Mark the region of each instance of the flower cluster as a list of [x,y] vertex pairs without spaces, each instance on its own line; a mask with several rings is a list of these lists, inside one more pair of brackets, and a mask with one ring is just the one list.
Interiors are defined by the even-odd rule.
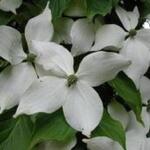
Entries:
[[[106,111],[116,120],[120,121],[126,134],[126,144],[127,150],[148,150],[150,145],[149,139],[146,134],[149,132],[150,120],[149,108],[150,90],[150,80],[145,76],[150,64],[150,30],[138,26],[140,15],[137,6],[131,11],[127,11],[118,5],[115,10],[116,15],[120,21],[120,25],[114,24],[104,24],[101,18],[97,17],[94,21],[87,18],[83,9],[79,7],[70,8],[64,12],[66,17],[62,17],[53,24],[51,11],[48,3],[42,13],[37,16],[32,18],[27,22],[23,36],[25,37],[26,50],[24,47],[24,43],[22,39],[22,34],[16,29],[7,25],[0,25],[0,57],[9,64],[0,73],[0,113],[17,106],[16,113],[12,116],[15,118],[22,115],[33,115],[39,113],[46,113],[51,114],[62,108],[66,122],[76,131],[81,132],[85,137],[83,141],[90,150],[123,150],[123,147],[110,136],[99,136],[93,137],[92,133],[101,122],[104,114]],[[135,89],[140,90],[143,105],[142,110],[142,123],[138,123],[134,114],[130,107],[129,110],[114,99],[105,107],[103,99],[101,97],[101,92],[96,90],[96,86],[100,89],[103,84],[114,79],[121,72],[125,72],[123,73],[135,83]],[[0,0],[0,9],[16,13],[16,9],[21,5],[22,0]],[[39,146],[39,149],[49,149],[49,146],[53,150],[57,147],[60,149],[69,150],[77,143],[75,138],[66,145],[58,145],[52,141]],[[82,57],[79,62],[75,61],[78,57]],[[127,92],[125,88],[123,92]]]

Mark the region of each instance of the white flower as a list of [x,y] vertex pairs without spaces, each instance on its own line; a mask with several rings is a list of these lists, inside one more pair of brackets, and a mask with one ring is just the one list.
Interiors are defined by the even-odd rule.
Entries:
[[140,79],[140,90],[142,98],[143,103],[147,104],[148,100],[150,100],[150,79],[144,76]]
[[22,97],[15,116],[22,114],[32,114],[40,112],[52,113],[61,107],[63,107],[64,114],[67,121],[72,127],[86,135],[89,136],[91,132],[99,123],[101,119],[103,112],[103,107],[101,99],[92,87],[97,86],[105,82],[114,78],[118,72],[131,63],[125,59],[121,56],[115,53],[99,52],[94,53],[87,56],[83,59],[79,67],[78,71],[74,74],[73,63],[73,58],[71,54],[63,47],[54,43],[50,42],[41,42],[33,41],[34,50],[41,54],[38,61],[46,70],[50,70],[51,75],[44,77],[39,78],[41,79],[36,80]]
[[96,34],[96,38],[94,46],[92,48],[93,52],[94,51],[100,50],[104,48],[110,49],[108,48],[121,48],[120,53],[132,61],[132,64],[127,68],[123,71],[134,81],[138,89],[139,87],[139,81],[141,77],[147,70],[149,66],[150,60],[150,51],[149,53],[150,45],[150,30],[146,29],[144,29],[136,30],[137,24],[138,24],[139,14],[137,7],[134,8],[133,12],[130,12],[126,11],[120,7],[116,8],[116,12],[121,21],[121,22],[124,27],[126,31],[125,31],[119,26],[113,24],[107,25],[105,25],[98,30]]
[[72,47],[71,51],[73,56],[79,55],[80,54],[85,53],[91,50],[92,45],[94,41],[95,32],[94,29],[94,24],[90,21],[87,19],[77,19],[79,20],[75,21],[71,29],[70,36],[71,34]]
[[149,128],[149,122],[150,118],[149,114],[150,115],[146,110],[144,107],[142,111],[142,116],[145,126],[144,128],[140,123],[139,124],[136,120],[135,116],[131,111],[130,122],[126,135],[127,150],[134,150],[132,149],[141,150],[149,150],[150,142],[149,138],[146,137],[147,132],[148,134]]
[[[114,109],[117,107],[113,104],[112,106],[108,106],[108,109],[110,113],[114,118],[116,117],[119,121],[123,123],[124,122],[123,126],[127,127],[126,130],[126,142],[127,150],[149,150],[150,143],[150,139],[146,137],[146,135],[149,131],[150,127],[150,114],[147,110],[146,107],[143,107],[142,112],[142,117],[144,124],[144,126],[143,126],[138,122],[137,121],[133,112],[129,112],[128,120],[128,124],[126,124],[126,121],[124,121],[126,117],[124,119],[124,115],[125,117],[127,112],[125,112],[121,111],[122,113],[121,112]],[[88,144],[87,145],[89,149],[90,150],[123,150],[123,148],[116,142],[109,138],[105,137],[96,137],[89,139],[84,139],[83,141]],[[149,85],[150,81],[148,78],[144,77],[142,77],[140,81],[140,90],[142,94],[143,102],[146,102],[150,97],[149,93],[150,91]],[[119,106],[119,105],[117,106],[118,108]],[[114,105],[115,107],[113,107]],[[118,109],[120,110],[120,108]]]
[[[103,137],[103,136],[101,137],[96,137],[89,139],[83,139],[83,143],[84,142],[87,144],[88,150],[123,150],[121,146],[119,145],[120,144],[107,137]],[[118,148],[120,149],[115,149]]]
[[71,29],[70,34],[71,39],[72,43],[72,47],[71,52],[73,56],[75,56],[91,51],[91,49],[95,39],[95,31],[100,27],[102,23],[101,24],[101,19],[99,18],[95,19],[94,22],[94,23],[90,20],[86,18],[82,18],[84,19],[79,19],[74,22]]
[[26,59],[28,60],[35,59],[34,64],[35,62],[36,68],[38,63],[32,51],[32,48],[30,44],[31,40],[48,41],[52,38],[53,28],[50,26],[52,26],[51,21],[51,13],[48,7],[46,7],[43,13],[29,20],[25,29],[25,33],[26,39],[28,43],[29,51],[30,53],[27,55],[23,50],[21,39],[21,35],[17,30],[12,28],[13,27],[5,26],[0,26],[0,56],[4,59],[8,61],[11,65],[1,72],[0,77],[0,98],[1,96],[0,103],[0,112],[2,112],[6,109],[9,109],[14,106],[18,104],[21,96],[27,89],[31,84],[35,78],[37,78],[34,68],[30,62],[21,62]]
[[54,41],[58,43],[72,44],[71,52],[73,56],[76,56],[87,52],[91,50],[93,42],[94,42],[95,36],[95,32],[96,28],[97,28],[101,25],[100,22],[101,21],[95,20],[95,23],[94,23],[86,18],[75,20],[77,21],[73,21],[72,19],[65,17],[63,17],[61,18],[55,22],[55,32],[53,40]]
[[16,13],[16,9],[19,8],[22,3],[22,0],[0,0],[0,9],[6,11],[10,11],[14,13],[15,15]]
[[[144,128],[141,124],[136,121],[135,115],[134,115],[132,111],[130,114],[130,122],[126,131],[126,144],[127,150],[149,150],[150,142],[149,138],[146,137],[146,135],[149,130],[148,126],[147,126]],[[86,139],[82,140],[86,143],[89,149],[90,150],[123,150],[123,148],[116,142],[109,138],[105,137],[94,137],[96,138]],[[144,119],[144,120],[145,125],[149,119],[149,116],[148,116],[146,111],[145,108],[143,108],[142,115]]]

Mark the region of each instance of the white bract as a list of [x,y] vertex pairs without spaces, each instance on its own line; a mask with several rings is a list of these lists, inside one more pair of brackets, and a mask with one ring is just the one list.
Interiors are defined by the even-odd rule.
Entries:
[[[123,150],[121,146],[120,147],[119,143],[115,142],[111,139],[107,137],[103,137],[104,136],[100,137],[96,137],[89,139],[83,139],[83,143],[84,142],[87,144],[88,150]],[[115,147],[119,148],[121,149],[115,149]]]
[[140,90],[143,102],[143,103],[147,104],[148,100],[150,100],[150,79],[144,76],[143,76],[140,81]]
[[80,64],[78,71],[75,73],[73,68],[73,64],[74,64],[72,55],[63,47],[52,42],[43,42],[33,41],[34,51],[38,53],[40,57],[37,56],[38,63],[43,66],[43,68],[51,72],[50,76],[42,77],[35,81],[27,91],[22,97],[15,116],[22,114],[32,114],[40,112],[52,113],[61,107],[63,107],[64,114],[67,121],[72,127],[86,135],[90,136],[91,131],[98,125],[101,119],[103,112],[103,105],[101,100],[99,96],[92,87],[97,86],[105,82],[114,78],[119,71],[120,71],[131,63],[122,57],[123,56],[113,53],[101,52],[97,52],[89,55],[84,58]]
[[73,56],[75,56],[91,51],[91,49],[95,39],[95,32],[99,26],[101,26],[100,18],[96,19],[98,20],[95,19],[94,23],[90,20],[86,18],[82,18],[84,19],[79,19],[74,22],[71,29],[70,34],[72,43],[72,47],[71,52]]
[[[147,132],[149,131],[147,127],[144,128],[141,124],[136,121],[135,115],[131,112],[130,115],[130,121],[128,125],[128,127],[126,131],[126,144],[127,150],[149,150],[150,143],[150,139],[146,137]],[[82,140],[86,143],[89,149],[90,150],[123,150],[123,148],[117,142],[112,140],[112,139],[105,137],[94,137],[96,138],[86,139]],[[146,111],[144,107],[142,114],[144,121],[145,124],[147,124],[149,119],[149,116],[148,116]]]
[[[111,107],[109,106],[108,105],[108,109],[112,116],[117,116],[118,120],[122,123],[124,122],[124,125],[122,126],[126,126],[126,142],[127,150],[149,150],[150,144],[150,138],[147,138],[146,136],[149,131],[150,127],[150,112],[147,111],[146,107],[143,107],[142,112],[142,117],[144,124],[144,126],[143,126],[138,122],[137,121],[133,112],[131,112],[129,113],[130,119],[128,116],[128,125],[126,125],[126,121],[121,117],[128,115],[125,113],[119,113],[122,111],[118,111],[117,115],[116,113],[118,109],[116,110],[112,107],[113,105]],[[88,139],[89,140],[85,139],[83,141],[88,144],[87,145],[89,149],[90,150],[123,150],[123,148],[116,142],[109,138],[105,137],[94,137],[96,138]],[[148,78],[144,77],[142,77],[140,81],[140,90],[142,94],[143,102],[147,103],[147,99],[148,101],[150,98],[150,85],[150,81]],[[115,107],[116,109],[116,106]]]
[[22,0],[0,0],[0,9],[4,11],[10,11],[14,13],[15,15],[16,13],[16,9],[19,8],[22,3]]
[[[34,57],[31,45],[30,46],[31,40],[48,41],[52,38],[53,28],[51,22],[51,12],[47,6],[43,12],[43,13],[29,20],[29,21],[26,26],[25,33],[26,39],[28,43],[29,50],[29,54],[27,55],[23,50],[21,38],[21,34],[15,29],[11,27],[7,26],[0,26],[0,56],[7,61],[12,65],[3,70],[0,75],[0,98],[1,96],[0,103],[0,112],[2,112],[6,109],[9,109],[14,106],[17,105],[22,95],[36,78],[37,78],[36,73],[33,66],[30,61],[35,58]],[[34,63],[35,63],[37,68],[38,61],[35,59]],[[29,60],[29,62],[21,62],[24,60]]]
[[133,12],[129,12],[125,10],[120,7],[116,8],[116,12],[125,30],[123,29],[119,26],[114,24],[104,25],[105,26],[99,28],[96,34],[95,44],[92,48],[93,52],[94,51],[100,50],[104,48],[116,49],[121,48],[120,53],[121,54],[126,57],[132,61],[132,64],[127,68],[123,71],[134,81],[138,89],[139,87],[139,81],[140,79],[148,69],[150,61],[150,50],[149,52],[150,46],[150,30],[146,29],[135,30],[138,24],[139,14],[137,7],[134,8]]

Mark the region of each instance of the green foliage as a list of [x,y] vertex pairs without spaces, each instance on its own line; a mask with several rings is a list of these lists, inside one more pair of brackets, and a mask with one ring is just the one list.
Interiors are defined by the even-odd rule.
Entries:
[[99,125],[98,126],[94,131],[92,135],[93,137],[100,136],[105,136],[110,138],[120,143],[121,146],[125,149],[126,149],[126,145],[125,142],[126,144],[125,140],[126,142],[125,136],[125,132],[120,122],[115,120],[112,118],[111,117],[108,113],[109,112],[104,111],[103,117]]
[[67,143],[70,139],[74,138],[76,133],[74,129],[73,129],[67,124],[61,111],[51,114],[39,114],[35,117],[34,118],[34,123],[29,117],[25,116],[21,116],[16,119],[9,117],[9,113],[4,115],[0,116],[0,126],[0,150],[30,150],[37,144],[44,141],[53,140],[60,141],[64,143],[66,142]]
[[88,14],[89,16],[93,16],[97,14],[99,14],[103,16],[104,16],[109,13],[110,13],[111,9],[112,11],[113,6],[116,6],[118,2],[118,0],[86,0],[87,2]]
[[23,116],[16,119],[12,119],[6,120],[2,122],[0,122],[0,149],[3,150],[28,150],[28,148],[32,135],[32,128],[33,128],[31,120],[28,117],[24,116]]
[[58,18],[59,16],[60,18],[63,12],[68,6],[68,4],[69,4],[71,0],[49,0],[50,2],[50,7],[52,12],[53,18],[54,20]]
[[[120,0],[78,0],[70,1],[72,0],[44,0],[46,1],[39,0],[38,2],[35,0],[34,1],[34,3],[40,7],[42,7],[44,8],[47,2],[48,1],[50,2],[50,7],[52,12],[53,18],[53,20],[55,20],[59,17],[61,17],[64,11],[68,8],[70,8],[77,5],[85,9],[85,12],[87,12],[88,17],[92,17],[98,14],[99,14],[104,16],[110,12],[112,8],[116,6],[119,1]],[[78,3],[80,4],[77,4]]]
[[121,73],[115,78],[115,79],[108,83],[115,89],[115,90],[120,97],[123,98],[124,101],[129,105],[131,109],[135,112],[137,120],[140,122],[142,122],[141,118],[142,104],[141,96],[139,90],[136,89],[136,87],[131,79],[128,78],[125,74]]
[[150,14],[150,0],[144,0],[142,4],[141,2],[142,15],[144,17],[149,14]]
[[12,13],[5,12],[1,10],[0,11],[0,25],[4,25],[8,24],[11,20],[13,20],[14,17]]
[[38,143],[43,141],[52,140],[61,141],[65,141],[69,140],[69,139],[74,137],[76,132],[75,131],[75,130],[70,127],[66,122],[62,112],[60,111],[59,111],[52,114],[39,114],[35,122],[35,128],[32,140],[31,147],[32,147]]

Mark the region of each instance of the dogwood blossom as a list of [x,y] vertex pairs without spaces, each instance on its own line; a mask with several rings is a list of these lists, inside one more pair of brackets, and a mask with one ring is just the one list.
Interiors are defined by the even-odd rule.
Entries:
[[[146,136],[149,131],[150,127],[150,114],[145,107],[143,107],[142,112],[142,117],[144,124],[144,126],[137,122],[134,114],[132,113],[134,112],[129,112],[129,117],[131,117],[127,120],[129,121],[126,129],[126,142],[127,150],[149,150],[150,142],[150,138],[149,138]],[[84,139],[83,141],[88,144],[87,145],[89,149],[90,150],[106,150],[104,149],[111,150],[123,150],[123,148],[116,142],[109,138],[105,137],[95,137],[90,139]],[[142,77],[140,83],[141,83],[140,90],[142,94],[143,102],[149,99],[150,97],[148,92],[150,91],[149,87],[149,83],[150,81],[148,78],[144,77]],[[124,116],[123,113],[117,113],[117,116],[121,115],[120,116],[120,117],[117,117],[120,122],[123,123],[122,119],[121,117]],[[114,116],[113,113],[110,115]],[[126,117],[126,113],[125,111],[125,115]],[[125,124],[123,125],[126,125],[126,121]],[[112,110],[112,105],[111,108]],[[113,111],[115,110],[114,108]],[[116,113],[115,114],[116,116]]]
[[132,61],[132,64],[127,68],[124,71],[134,82],[136,85],[138,89],[139,87],[139,81],[140,79],[148,69],[150,61],[150,53],[149,51],[150,47],[149,43],[150,35],[150,30],[146,29],[135,30],[138,24],[139,17],[139,13],[137,7],[134,8],[133,12],[129,12],[125,10],[120,7],[116,8],[116,12],[125,30],[120,27],[120,26],[113,24],[105,25],[98,30],[96,34],[96,36],[95,43],[91,50],[95,51],[100,50],[104,48],[111,49],[121,48],[120,53],[121,54],[126,57]]
[[131,63],[125,59],[121,56],[115,53],[99,52],[91,54],[85,57],[82,61],[77,72],[75,74],[73,67],[73,58],[71,54],[63,47],[51,42],[41,42],[33,41],[33,45],[35,52],[39,53],[41,57],[37,57],[39,64],[43,66],[46,70],[50,70],[51,74],[48,76],[42,77],[35,81],[27,91],[22,97],[16,113],[15,116],[22,114],[32,114],[40,112],[52,113],[58,109],[62,106],[65,117],[67,121],[72,127],[86,135],[90,136],[91,131],[98,125],[101,119],[103,112],[103,107],[102,102],[100,98],[97,93],[93,90],[92,86],[97,86],[105,82],[114,78],[119,71],[128,66]]
[[[144,128],[139,122],[138,124],[133,113],[131,111],[130,116],[130,122],[126,131],[126,144],[127,150],[149,150],[150,143],[150,139],[146,137],[147,132],[149,131],[148,128]],[[88,139],[84,139],[83,141],[88,144],[87,145],[89,149],[90,150],[123,150],[123,148],[116,142],[109,138],[105,137],[96,137],[94,138]],[[144,118],[144,123],[146,124],[149,119],[149,116],[147,114],[145,109],[143,109],[142,115]],[[146,118],[145,116],[146,114]]]
[[19,8],[22,3],[22,0],[1,0],[0,3],[0,9],[6,11],[10,11],[14,13],[15,15],[16,13],[16,9]]
[[[11,64],[11,66],[7,67],[0,75],[0,97],[1,95],[0,104],[0,112],[2,112],[6,109],[9,109],[14,106],[17,105],[21,96],[27,89],[31,84],[37,77],[35,70],[31,62],[31,61],[35,63],[36,67],[38,63],[34,57],[35,57],[32,52],[32,48],[30,44],[31,40],[48,41],[52,38],[53,30],[52,24],[51,21],[51,12],[48,7],[46,7],[42,14],[31,19],[29,21],[26,26],[25,31],[25,36],[28,44],[29,50],[29,54],[26,54],[23,50],[21,38],[21,34],[15,29],[11,27],[7,26],[0,26],[0,56]],[[23,62],[25,60],[28,62]]]

